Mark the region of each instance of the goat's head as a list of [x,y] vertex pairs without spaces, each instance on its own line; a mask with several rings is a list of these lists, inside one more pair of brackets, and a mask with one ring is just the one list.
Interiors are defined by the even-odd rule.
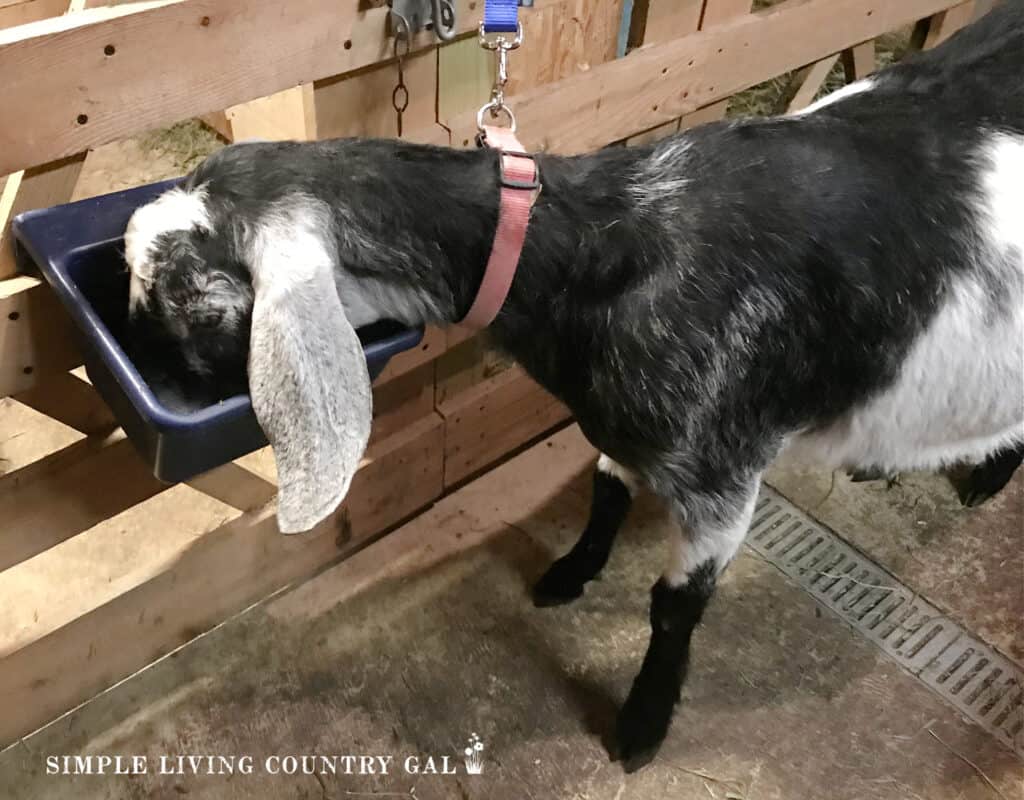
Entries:
[[201,187],[173,189],[135,212],[125,233],[125,254],[130,272],[129,313],[133,326],[148,329],[167,352],[146,354],[149,359],[183,363],[194,379],[229,386],[247,378],[254,411],[273,448],[278,470],[278,519],[282,532],[305,531],[330,514],[343,499],[366,446],[372,413],[370,385],[361,345],[339,299],[328,214],[312,199],[292,198],[290,203],[268,203],[254,212],[236,214],[229,201],[212,202]]
[[156,353],[142,352],[142,356],[181,364],[188,374],[181,375],[182,382],[204,387],[203,396],[244,392],[254,294],[249,271],[236,254],[234,243],[220,231],[215,230],[205,206],[204,192],[173,189],[136,211],[125,233],[125,257],[130,269],[129,308],[131,335],[145,340],[147,348],[160,350]]

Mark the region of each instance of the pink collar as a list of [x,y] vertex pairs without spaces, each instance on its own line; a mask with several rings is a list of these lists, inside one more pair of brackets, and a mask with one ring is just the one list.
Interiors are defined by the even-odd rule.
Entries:
[[533,157],[525,152],[512,129],[484,126],[482,143],[501,151],[501,184],[498,222],[492,247],[483,278],[472,306],[460,324],[478,330],[486,327],[495,319],[506,299],[514,279],[524,243],[531,210],[540,192],[539,172]]

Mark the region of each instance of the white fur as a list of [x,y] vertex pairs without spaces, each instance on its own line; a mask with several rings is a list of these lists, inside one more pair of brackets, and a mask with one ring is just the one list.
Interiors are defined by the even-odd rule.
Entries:
[[663,576],[666,583],[673,588],[686,584],[694,570],[710,560],[715,563],[716,575],[721,573],[735,555],[747,534],[754,510],[758,492],[759,481],[754,486],[740,513],[728,523],[711,525],[706,524],[692,525],[682,522],[680,535],[673,538],[669,565]]
[[154,201],[137,209],[129,220],[125,235],[125,258],[131,272],[129,295],[129,307],[132,312],[138,307],[146,307],[148,303],[148,285],[152,282],[154,266],[150,259],[152,244],[159,235],[172,231],[189,230],[195,227],[210,230],[211,224],[205,203],[206,195],[204,188],[200,187],[190,191],[178,188],[167,191]]
[[877,84],[876,79],[869,77],[844,86],[830,93],[804,108],[792,114],[791,116],[803,116],[814,112],[854,95],[866,92],[875,88]]
[[[1024,137],[994,133],[981,153],[980,198],[977,212],[985,245],[970,277],[961,277],[950,289],[944,305],[910,351],[895,385],[823,432],[797,438],[794,444],[796,451],[837,466],[871,466],[894,470],[931,469],[962,461],[978,463],[995,450],[1024,440]],[[992,287],[999,287],[998,297],[992,298]]]
[[640,486],[639,480],[635,474],[603,453],[601,453],[597,463],[597,470],[616,478],[625,485],[631,496],[635,496],[639,490]]

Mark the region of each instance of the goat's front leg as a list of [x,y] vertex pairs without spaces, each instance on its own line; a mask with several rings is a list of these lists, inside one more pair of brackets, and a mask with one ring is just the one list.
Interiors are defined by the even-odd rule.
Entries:
[[616,536],[629,511],[638,484],[633,474],[602,453],[598,461],[593,480],[593,493],[589,520],[583,534],[569,553],[555,561],[534,587],[533,596],[535,605],[539,608],[569,603],[583,594],[585,584],[596,577],[606,565]]
[[717,578],[735,554],[746,535],[752,516],[760,481],[759,475],[727,490],[684,498],[674,504],[681,529],[679,538],[674,542],[669,567],[653,588],[650,615],[652,633],[646,657],[617,720],[616,743],[625,771],[632,772],[644,766],[655,757],[666,735],[687,674],[691,637],[714,591]]

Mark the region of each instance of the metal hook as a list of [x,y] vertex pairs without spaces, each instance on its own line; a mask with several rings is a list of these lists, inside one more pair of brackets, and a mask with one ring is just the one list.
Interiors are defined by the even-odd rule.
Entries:
[[456,35],[456,13],[455,8],[451,0],[432,0],[432,21],[435,33],[440,41],[445,42],[453,40]]
[[485,127],[484,117],[488,111],[492,120],[496,120],[502,112],[508,117],[508,128],[514,133],[516,130],[516,122],[515,117],[511,109],[500,99],[492,99],[491,101],[480,108],[477,114],[477,126],[479,131],[483,132]]
[[456,37],[456,10],[453,0],[388,0],[391,11],[390,21],[393,31],[400,20],[404,21],[410,38],[421,30],[432,28],[439,40],[446,43]]

